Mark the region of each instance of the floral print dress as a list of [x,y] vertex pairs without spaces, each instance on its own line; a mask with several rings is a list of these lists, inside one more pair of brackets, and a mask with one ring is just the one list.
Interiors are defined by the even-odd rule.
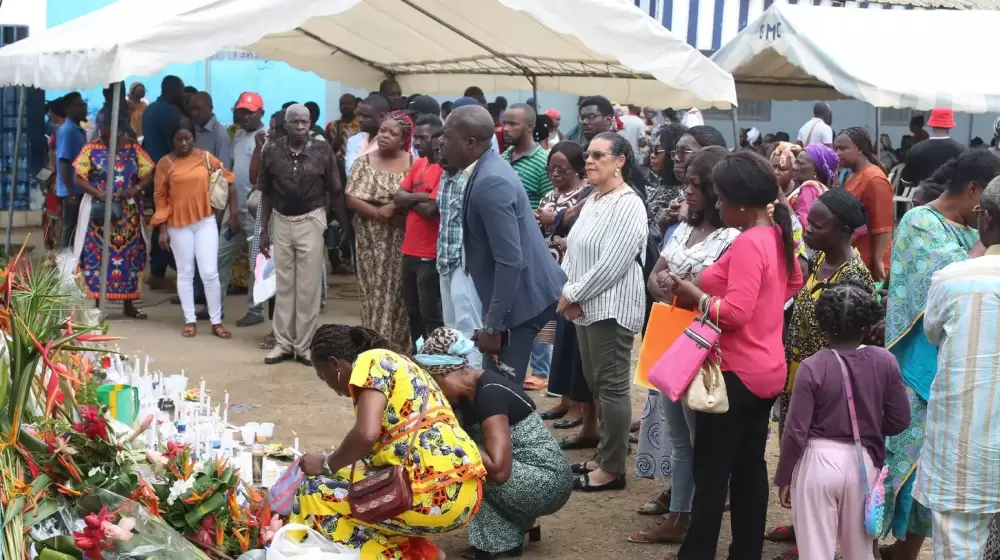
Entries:
[[[100,297],[102,248],[106,240],[109,245],[109,265],[107,269],[106,297],[110,300],[135,300],[140,298],[140,280],[146,264],[146,243],[143,230],[143,206],[141,196],[133,200],[122,200],[122,219],[112,221],[111,231],[106,235],[103,219],[92,220],[87,216],[82,216],[81,221],[87,221],[86,231],[80,259],[80,268],[89,297]],[[115,160],[111,187],[116,198],[152,172],[154,168],[152,160],[142,147],[131,141],[125,140],[118,150]],[[104,197],[108,187],[108,148],[102,140],[98,139],[85,145],[73,165],[77,175],[86,180]]]
[[[354,480],[362,480],[375,468],[403,465],[408,475],[413,492],[413,506],[411,510],[376,525],[369,525],[352,517],[347,497],[352,474],[350,465],[329,476],[308,477],[299,488],[290,521],[314,527],[329,539],[360,551],[362,559],[401,560],[408,558],[407,551],[427,547],[423,537],[454,531],[468,524],[479,508],[483,494],[482,484],[486,474],[477,445],[460,426],[444,395],[429,374],[404,357],[388,350],[370,350],[359,355],[354,364],[350,382],[352,393],[357,394],[357,388],[378,390],[388,398],[382,418],[382,436],[354,474]],[[412,449],[407,445],[412,433],[411,423],[417,419],[423,409],[427,415],[417,428],[418,434]]]

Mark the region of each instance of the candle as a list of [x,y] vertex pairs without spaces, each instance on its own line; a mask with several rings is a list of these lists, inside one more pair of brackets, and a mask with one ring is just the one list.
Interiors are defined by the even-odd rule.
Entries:
[[294,442],[294,450],[299,453],[300,447],[299,448],[300,441],[298,437],[295,437]]
[[228,392],[225,392],[224,405],[222,420],[223,426],[224,428],[228,426],[228,412],[230,404],[230,396]]
[[145,375],[149,375],[149,367],[150,359],[149,355],[146,355],[145,360],[145,364],[144,373]]
[[204,379],[202,379],[199,386],[199,395],[200,403],[204,406],[206,395],[206,384]]

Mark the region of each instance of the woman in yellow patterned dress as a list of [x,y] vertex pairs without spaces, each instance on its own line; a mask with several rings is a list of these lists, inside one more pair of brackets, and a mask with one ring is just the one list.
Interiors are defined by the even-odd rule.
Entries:
[[[311,346],[312,361],[319,377],[340,396],[350,396],[355,404],[355,423],[333,453],[311,453],[303,457],[300,465],[307,478],[299,488],[290,521],[312,526],[332,540],[361,551],[362,558],[381,560],[434,560],[444,555],[424,537],[450,532],[467,525],[479,508],[486,473],[478,447],[460,426],[446,398],[429,375],[404,356],[396,353],[385,339],[370,329],[326,324],[316,331]],[[408,474],[413,493],[413,506],[409,511],[378,524],[369,524],[353,518],[347,498],[353,464],[362,461],[352,480],[361,480],[374,468],[402,465]],[[425,416],[417,428],[417,437],[412,449],[408,446],[414,423],[423,412]]]

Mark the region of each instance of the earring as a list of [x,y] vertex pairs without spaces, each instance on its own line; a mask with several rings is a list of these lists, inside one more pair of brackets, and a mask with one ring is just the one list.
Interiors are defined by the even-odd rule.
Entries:
[[616,177],[618,177],[620,174],[620,168],[616,168],[614,175]]

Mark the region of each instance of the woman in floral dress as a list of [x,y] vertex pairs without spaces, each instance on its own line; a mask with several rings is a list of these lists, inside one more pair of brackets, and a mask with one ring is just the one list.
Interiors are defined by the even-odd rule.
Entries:
[[[318,328],[311,345],[311,357],[318,376],[339,395],[352,397],[356,421],[336,450],[330,453],[309,453],[302,458],[301,468],[308,477],[299,488],[290,521],[314,527],[329,539],[360,551],[360,558],[382,560],[433,560],[444,556],[425,537],[454,531],[467,525],[478,510],[483,496],[484,465],[477,445],[461,427],[444,394],[428,373],[409,359],[390,350],[390,343],[372,329],[328,324]],[[351,482],[364,479],[376,469],[398,465],[404,467],[413,493],[411,509],[397,516],[373,525],[354,518],[347,496]],[[415,429],[417,437],[408,445]]]
[[123,134],[128,124],[124,118],[119,124],[112,191],[113,199],[111,233],[105,236],[104,218],[92,219],[91,208],[105,199],[108,180],[108,167],[111,124],[110,114],[101,124],[99,137],[86,144],[74,162],[75,183],[90,199],[81,205],[81,214],[73,247],[79,258],[80,268],[89,297],[99,298],[101,281],[102,247],[106,241],[109,245],[109,261],[106,280],[106,299],[124,301],[124,313],[131,318],[145,319],[146,315],[133,304],[140,296],[140,280],[146,264],[146,243],[143,225],[143,193],[152,181],[153,162],[144,149]]

